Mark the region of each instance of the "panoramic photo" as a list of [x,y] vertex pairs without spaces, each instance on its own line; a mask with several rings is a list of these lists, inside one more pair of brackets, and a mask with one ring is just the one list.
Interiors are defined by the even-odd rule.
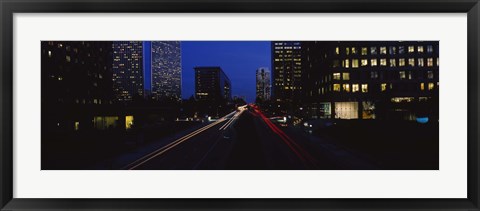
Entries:
[[439,41],[293,41],[284,41],[41,41],[41,170],[439,170]]

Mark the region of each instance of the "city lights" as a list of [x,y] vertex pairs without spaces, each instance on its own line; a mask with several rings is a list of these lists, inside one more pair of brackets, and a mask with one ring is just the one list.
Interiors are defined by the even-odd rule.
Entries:
[[267,41],[182,41],[178,40],[132,41],[41,41],[42,170],[288,170],[438,170],[439,94],[439,41],[308,41],[283,40]]

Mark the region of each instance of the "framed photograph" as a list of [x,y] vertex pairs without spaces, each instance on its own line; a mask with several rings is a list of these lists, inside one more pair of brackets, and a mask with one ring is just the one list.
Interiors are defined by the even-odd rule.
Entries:
[[295,1],[287,0],[231,1],[201,0],[136,2],[131,0],[93,1],[0,1],[2,21],[1,28],[1,159],[1,210],[51,210],[55,209],[104,210],[130,209],[135,210],[235,210],[361,210],[479,210],[478,156],[479,0],[385,1]]

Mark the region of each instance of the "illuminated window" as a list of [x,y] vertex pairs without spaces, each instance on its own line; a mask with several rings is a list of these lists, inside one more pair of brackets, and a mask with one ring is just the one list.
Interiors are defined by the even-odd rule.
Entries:
[[352,54],[357,54],[356,48],[354,47],[351,48]]
[[396,59],[390,59],[390,67],[396,67]]
[[405,71],[399,71],[399,78],[401,79],[405,79],[406,77]]
[[433,79],[434,78],[434,74],[433,71],[428,71],[427,74],[428,79]]
[[125,128],[127,129],[131,129],[134,123],[134,119],[133,116],[126,116],[125,119]]
[[359,64],[359,63],[358,59],[353,59],[352,62],[352,68],[358,68]]
[[333,84],[333,91],[339,92],[340,90],[340,84]]
[[352,84],[352,92],[354,93],[359,91],[359,85],[357,84]]
[[377,66],[377,59],[371,59],[371,66]]
[[362,59],[361,62],[361,66],[367,66],[368,64],[368,59]]
[[343,90],[346,92],[350,92],[350,85],[348,84],[343,84],[342,87],[343,85]]
[[342,76],[343,78],[343,80],[350,80],[349,73],[348,72],[344,72]]
[[389,54],[393,55],[396,54],[396,47],[394,46],[390,46],[389,49]]
[[427,53],[432,53],[433,51],[433,46],[432,45],[428,45],[427,48]]
[[77,131],[79,130],[79,122],[75,122],[74,125],[74,130]]
[[339,50],[340,51],[339,49],[341,48],[337,47],[336,46],[335,52],[338,56],[340,54]]
[[437,56],[437,59],[436,62],[437,60],[436,65],[439,66],[439,58]]
[[428,67],[432,67],[433,65],[433,58],[428,58],[427,61],[427,65]]
[[370,54],[375,55],[377,54],[377,47],[371,47],[370,50]]
[[412,102],[414,99],[414,97],[394,97],[396,98],[391,98],[391,102],[399,103],[406,102]]
[[408,61],[408,65],[412,67],[416,66],[415,65],[415,59],[413,58],[409,58]]
[[418,58],[418,65],[419,67],[423,67],[424,65],[424,59],[422,58]]
[[417,46],[417,52],[419,53],[423,53],[424,51],[424,50],[423,46]]
[[368,48],[364,47],[361,49],[361,55],[367,55],[368,53]]
[[52,54],[52,52],[50,51],[48,51],[48,57],[51,58]]
[[385,47],[380,47],[380,54],[387,54],[387,48]]
[[404,46],[399,46],[398,49],[399,54],[404,54],[405,53],[405,49]]
[[386,83],[382,83],[381,85],[381,89],[382,93],[384,91],[386,91],[387,85]]
[[415,51],[415,47],[413,46],[408,46],[408,51],[409,53],[413,53]]
[[433,90],[434,88],[434,83],[428,83],[428,90]]
[[344,61],[344,66],[345,68],[349,68],[350,64],[349,66],[349,61],[350,60],[346,59]]
[[71,57],[67,55],[66,57],[66,61],[69,62],[71,61]]
[[333,73],[333,79],[336,80],[340,80],[340,73]]
[[425,83],[420,83],[420,90],[424,91],[423,90],[425,89],[424,84]]
[[376,71],[372,71],[371,73],[370,71],[371,78],[374,79],[378,78],[378,72]]
[[349,55],[350,53],[350,48],[347,47],[346,50],[346,55]]
[[387,64],[387,60],[385,59],[380,59],[380,66],[386,66]]
[[404,58],[400,58],[399,61],[399,66],[405,66],[405,59]]
[[362,91],[362,93],[367,93],[368,91],[368,84],[363,84],[361,85]]

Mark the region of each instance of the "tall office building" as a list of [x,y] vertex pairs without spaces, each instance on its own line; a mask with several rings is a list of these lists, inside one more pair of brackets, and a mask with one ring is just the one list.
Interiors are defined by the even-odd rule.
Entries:
[[220,67],[194,67],[195,75],[195,95],[196,99],[200,100],[219,101],[231,101],[231,84],[230,80]]
[[121,102],[125,102],[132,101],[136,97],[143,98],[144,94],[143,61],[143,42],[139,41],[113,41],[113,78],[113,87],[117,100]]
[[273,96],[277,101],[288,101],[301,100],[303,95],[303,82],[304,74],[302,70],[302,43],[298,41],[274,41],[271,43],[272,53],[272,61],[273,75],[272,73],[273,82],[272,86]]
[[366,41],[362,42],[352,41],[343,41],[339,42],[303,42],[304,49],[305,71],[308,76],[305,85],[307,93],[306,97],[313,107],[311,116],[321,118],[356,119],[402,119],[413,120],[420,117],[428,117],[432,119],[438,119],[439,69],[439,43],[435,41]]
[[263,67],[256,69],[256,98],[263,101],[270,100],[271,90],[271,74],[268,68],[264,67]]
[[57,130],[67,131],[91,127],[93,116],[105,115],[112,110],[106,109],[112,107],[114,96],[112,88],[112,42],[76,41],[41,41],[41,91],[42,127],[48,131]]
[[152,41],[151,47],[152,51],[152,57],[151,55],[152,63],[151,90],[153,98],[158,100],[163,99],[168,99],[181,100],[181,50],[179,41]]

